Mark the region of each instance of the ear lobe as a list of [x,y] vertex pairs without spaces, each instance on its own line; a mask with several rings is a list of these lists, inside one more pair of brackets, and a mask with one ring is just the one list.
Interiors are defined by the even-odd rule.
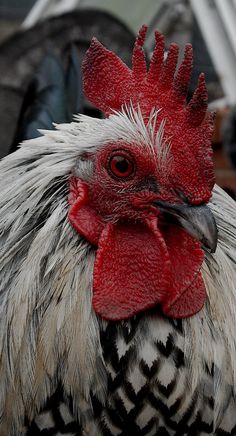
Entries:
[[71,224],[79,234],[88,240],[93,245],[97,246],[99,239],[104,227],[101,217],[89,206],[88,201],[88,189],[85,183],[78,178],[72,177],[70,181],[70,191],[68,200],[70,207],[68,213],[68,218]]

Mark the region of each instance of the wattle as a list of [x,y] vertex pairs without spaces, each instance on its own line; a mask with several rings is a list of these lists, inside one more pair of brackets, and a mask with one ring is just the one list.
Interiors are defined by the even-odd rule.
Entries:
[[152,307],[159,303],[164,302],[168,293],[170,272],[170,262],[166,246],[162,237],[157,227],[151,229],[143,223],[126,223],[120,224],[107,224],[102,233],[99,241],[94,270],[93,293],[93,306],[96,312],[102,317],[109,320],[119,320],[131,317],[139,312]]
[[108,320],[120,320],[128,318],[157,305],[161,305],[164,314],[176,318],[188,317],[199,311],[203,306],[205,299],[205,288],[200,269],[203,261],[204,255],[199,243],[179,227],[171,225],[159,228],[157,218],[150,219],[143,222],[106,223],[85,201],[86,196],[80,195],[72,204],[69,213],[69,219],[74,228],[91,243],[97,246],[96,258],[94,267],[93,288],[93,307],[97,314]]
[[170,296],[163,305],[163,312],[168,316],[175,318],[181,318],[188,317],[200,311],[204,304],[206,298],[205,285],[200,271],[204,258],[204,253],[199,242],[193,239],[185,230],[180,227],[170,225],[162,229],[162,234],[166,244],[169,255],[171,267],[171,273],[172,279],[170,285],[171,289]]

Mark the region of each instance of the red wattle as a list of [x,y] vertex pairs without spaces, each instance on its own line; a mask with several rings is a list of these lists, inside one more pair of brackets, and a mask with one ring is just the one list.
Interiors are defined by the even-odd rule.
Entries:
[[93,306],[96,312],[102,317],[109,320],[119,320],[131,317],[139,312],[159,304],[166,298],[168,291],[170,272],[170,265],[168,253],[163,239],[157,227],[152,230],[142,223],[126,223],[122,224],[107,224],[102,233],[99,242],[94,269],[93,296]]
[[179,298],[176,298],[172,305],[170,302],[163,306],[163,312],[169,317],[176,318],[174,319],[180,318],[184,318],[189,317],[200,311],[205,303],[206,295],[205,287],[201,273],[198,273],[197,277],[191,285],[181,294]]
[[120,320],[128,318],[157,305],[161,305],[165,315],[175,318],[189,317],[201,309],[205,300],[205,287],[200,271],[204,256],[200,244],[196,241],[181,228],[176,226],[159,226],[157,218],[150,218],[143,222],[119,222],[115,224],[105,222],[102,218],[90,204],[87,185],[78,179],[72,178],[70,182],[70,195],[69,199],[70,207],[68,217],[74,228],[91,243],[98,247],[94,266],[93,289],[93,308],[103,318],[109,320]]
[[204,257],[204,253],[200,246],[200,243],[195,240],[181,228],[172,226],[169,228],[167,227],[162,229],[162,234],[164,238],[168,251],[170,257],[171,269],[173,279],[171,284],[170,293],[163,306],[163,312],[168,316],[175,318],[179,318],[188,317],[200,311],[205,301],[206,296],[205,287],[200,270]]

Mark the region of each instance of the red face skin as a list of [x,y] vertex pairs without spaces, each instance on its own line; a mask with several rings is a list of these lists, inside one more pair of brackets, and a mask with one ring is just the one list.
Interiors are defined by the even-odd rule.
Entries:
[[[157,165],[153,158],[148,151],[146,152],[138,146],[121,144],[117,145],[111,145],[105,148],[98,154],[96,158],[93,184],[90,187],[90,203],[105,220],[114,221],[124,218],[129,219],[145,219],[151,214],[158,215],[157,209],[152,207],[152,201],[158,198],[160,195],[158,191],[160,190],[157,172]],[[116,156],[122,156],[127,162],[130,173],[125,176],[119,175],[119,172],[112,171],[112,164]]]
[[[97,247],[93,281],[93,308],[101,317],[111,320],[125,319],[151,307],[159,305],[165,315],[177,318],[190,316],[201,309],[205,300],[205,289],[200,270],[204,256],[200,244],[183,229],[167,220],[166,216],[152,204],[155,200],[170,205],[185,203],[181,209],[190,205],[202,205],[209,201],[214,183],[211,142],[213,127],[213,115],[207,113],[207,91],[204,75],[200,75],[197,87],[190,101],[186,101],[193,61],[191,45],[187,45],[182,63],[176,72],[178,60],[178,45],[171,44],[167,58],[164,55],[165,44],[163,34],[155,33],[156,42],[148,69],[145,57],[144,44],[147,27],[143,25],[136,39],[132,57],[132,69],[128,68],[116,55],[105,48],[94,38],[83,60],[83,90],[89,101],[108,116],[115,110],[122,111],[125,106],[130,107],[130,101],[137,114],[140,110],[145,124],[149,123],[151,112],[160,109],[156,119],[155,130],[159,130],[161,121],[165,122],[164,134],[166,143],[171,144],[171,161],[163,165],[157,164],[158,156],[148,147],[122,143],[107,145],[96,153],[93,178],[87,183],[72,177],[71,184],[69,219],[74,228],[90,242]],[[129,163],[121,169],[124,174],[119,174],[120,165],[115,166],[122,157],[128,159]]]
[[[151,111],[159,109],[156,128],[159,129],[161,121],[165,120],[165,139],[167,143],[171,143],[174,160],[174,167],[171,174],[172,175],[171,186],[183,194],[188,202],[196,205],[209,201],[214,183],[214,178],[211,143],[213,130],[213,114],[207,113],[208,95],[204,75],[199,76],[198,85],[190,101],[186,101],[193,63],[192,45],[187,44],[182,62],[176,72],[178,60],[178,48],[177,44],[171,44],[166,60],[164,54],[165,45],[163,35],[155,31],[155,38],[156,42],[148,69],[143,48],[147,30],[147,26],[143,25],[140,30],[134,46],[132,58],[132,69],[128,68],[116,55],[108,50],[94,38],[83,60],[83,89],[88,100],[107,115],[111,115],[114,110],[119,111],[131,102],[134,109],[141,111],[145,124],[149,121]],[[159,174],[158,179],[160,187],[167,188],[159,179]]]
[[[182,203],[183,201],[173,188],[176,169],[174,164],[160,169],[153,150],[146,146],[119,143],[107,145],[96,153],[93,176],[88,184],[75,177],[71,178],[69,202],[71,206],[69,212],[69,219],[74,228],[91,243],[98,247],[94,269],[93,290],[93,308],[102,317],[109,320],[119,320],[131,317],[139,312],[160,304],[164,314],[176,318],[191,316],[202,308],[205,300],[205,288],[200,271],[204,255],[199,243],[181,228],[172,223],[166,222],[165,217],[153,203],[156,199],[174,204]],[[182,198],[187,197],[187,193],[182,192]]]

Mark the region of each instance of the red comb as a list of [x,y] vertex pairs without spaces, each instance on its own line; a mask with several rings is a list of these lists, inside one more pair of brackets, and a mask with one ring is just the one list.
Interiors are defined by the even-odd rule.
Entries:
[[[144,24],[140,30],[134,46],[132,60],[132,71],[113,53],[108,50],[93,37],[90,47],[86,54],[83,64],[84,88],[85,95],[93,104],[108,115],[114,110],[120,110],[125,103],[129,104],[131,100],[135,108],[138,102],[143,113],[147,115],[153,107],[176,107],[176,103],[186,106],[186,97],[191,76],[193,56],[191,44],[186,45],[184,57],[182,62],[175,77],[174,78],[178,57],[178,46],[175,44],[171,44],[166,61],[164,61],[164,36],[158,32],[155,32],[155,45],[148,72],[146,66],[145,53],[143,49],[147,28]],[[186,113],[187,117],[191,113],[191,121],[195,125],[202,122],[207,109],[206,103],[207,99],[206,89],[203,83],[203,77],[201,76],[198,87]],[[169,95],[165,94],[169,88]]]
[[[145,53],[143,49],[147,26],[142,26],[136,39],[133,51],[132,62],[132,69],[128,68],[116,55],[108,50],[94,38],[85,56],[83,64],[83,76],[84,92],[88,99],[108,116],[115,110],[121,110],[122,106],[132,104],[135,109],[139,106],[145,119],[148,119],[150,113],[153,108],[161,109],[158,118],[157,129],[160,122],[165,118],[165,138],[167,142],[171,141],[171,146],[176,161],[183,165],[183,158],[187,158],[185,163],[188,167],[188,159],[194,158],[199,166],[199,172],[201,180],[192,179],[191,171],[186,172],[186,179],[181,176],[186,186],[191,186],[191,198],[195,203],[205,201],[210,198],[214,180],[213,174],[211,142],[213,127],[213,115],[207,112],[207,104],[208,98],[204,75],[200,74],[197,88],[188,104],[186,100],[192,69],[193,58],[191,45],[187,43],[182,63],[176,73],[176,68],[179,50],[177,44],[171,44],[167,58],[164,61],[164,36],[158,32],[155,33],[155,46],[148,71],[146,65]],[[205,186],[200,193],[195,192],[194,184]]]

